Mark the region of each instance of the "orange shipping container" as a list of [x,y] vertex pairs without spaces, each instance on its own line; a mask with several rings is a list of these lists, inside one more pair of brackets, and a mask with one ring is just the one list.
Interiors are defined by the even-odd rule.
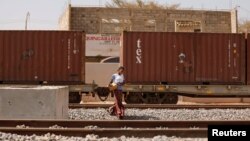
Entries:
[[45,81],[51,84],[68,84],[83,83],[85,70],[84,66],[85,46],[85,35],[83,32],[71,31],[0,31],[0,81],[4,83],[41,83]]
[[240,34],[227,34],[205,33],[180,33],[158,32],[124,32],[122,36],[122,46],[121,63],[126,69],[125,75],[128,83],[159,84],[161,83],[166,84],[245,84],[245,42],[244,35]]

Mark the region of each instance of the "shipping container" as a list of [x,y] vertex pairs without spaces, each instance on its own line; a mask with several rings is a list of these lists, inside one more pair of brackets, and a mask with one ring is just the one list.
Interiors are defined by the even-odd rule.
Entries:
[[245,65],[246,47],[245,38],[243,34],[233,34],[215,33],[217,34],[211,33],[202,33],[200,34],[196,34],[194,39],[195,45],[195,81],[200,82],[218,84],[222,84],[226,83],[231,84],[244,84],[246,76],[246,63]]
[[[186,73],[184,72],[184,68],[187,62],[191,63],[193,62],[193,54],[192,49],[193,45],[192,39],[193,34],[185,33],[182,34],[178,33],[173,33],[151,32],[124,32],[122,42],[123,42],[121,64],[122,62],[126,69],[126,82],[141,83],[167,83],[190,82],[194,82],[194,75],[193,71]],[[184,56],[186,61],[186,62],[183,62]],[[192,68],[192,66],[189,67]]]
[[245,48],[244,35],[240,34],[227,34],[205,33],[181,33],[159,32],[124,32],[122,36],[121,63],[126,69],[125,74],[126,82],[140,84],[186,84],[245,84]]
[[0,62],[0,81],[4,83],[42,83],[46,82],[49,84],[79,84],[84,83],[85,65],[84,66],[85,60],[84,61],[85,53],[85,33],[76,31],[0,31],[0,49],[1,53]]

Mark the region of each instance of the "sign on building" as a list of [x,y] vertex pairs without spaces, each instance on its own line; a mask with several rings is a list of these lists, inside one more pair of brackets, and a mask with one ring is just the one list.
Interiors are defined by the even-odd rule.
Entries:
[[120,34],[86,34],[86,56],[119,56],[120,52]]
[[201,21],[187,21],[181,20],[183,21],[175,21],[175,31],[178,32],[201,32],[202,27],[201,26]]

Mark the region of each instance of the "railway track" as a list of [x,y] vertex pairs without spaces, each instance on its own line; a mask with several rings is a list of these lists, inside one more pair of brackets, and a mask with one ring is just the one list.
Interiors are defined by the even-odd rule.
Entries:
[[[181,137],[200,138],[207,137],[207,129],[208,125],[250,125],[250,121],[145,121],[141,120],[129,121],[125,120],[117,121],[94,121],[72,120],[0,120],[0,132],[13,133],[23,135],[32,135],[34,134],[39,135],[43,135],[47,133],[52,133],[56,135],[85,137],[86,135],[91,134],[99,135],[101,137],[119,137],[123,135],[127,136],[144,137],[151,137],[159,135],[174,136]],[[56,125],[61,128],[51,128]],[[17,127],[21,125],[25,126],[23,128]]]
[[87,135],[92,134],[97,135],[100,137],[118,137],[123,136],[132,137],[130,136],[138,137],[151,138],[155,136],[162,135],[170,136],[187,137],[194,138],[203,137],[207,137],[206,134],[207,130],[205,129],[185,129],[187,128],[179,129],[180,128],[174,129],[126,129],[114,128],[108,129],[110,128],[100,129],[88,129],[78,128],[62,129],[58,129],[38,128],[29,128],[25,129],[25,128],[21,129],[13,128],[6,128],[4,129],[0,129],[0,131],[7,133],[13,133],[21,135],[32,135],[34,134],[39,135],[43,135],[48,133],[52,133],[56,135],[69,136],[84,137]]
[[[125,108],[132,108],[145,109],[149,108],[156,109],[243,109],[250,108],[250,105],[185,105],[167,104],[125,104]],[[82,108],[107,108],[111,106],[113,104],[69,104],[69,108],[73,109]]]

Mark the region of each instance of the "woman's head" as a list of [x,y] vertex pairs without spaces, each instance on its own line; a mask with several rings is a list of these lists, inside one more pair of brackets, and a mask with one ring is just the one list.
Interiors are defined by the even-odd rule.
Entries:
[[120,66],[117,71],[119,74],[123,74],[123,73],[125,69],[123,66]]

